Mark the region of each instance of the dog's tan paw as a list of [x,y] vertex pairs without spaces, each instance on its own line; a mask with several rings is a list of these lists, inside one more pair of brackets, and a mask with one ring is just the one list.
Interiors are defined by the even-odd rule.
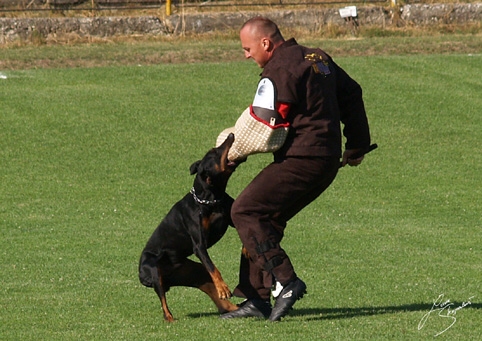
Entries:
[[174,319],[172,315],[170,314],[165,315],[167,314],[164,315],[164,320],[168,322],[174,322]]
[[218,295],[220,299],[228,299],[232,297],[232,294],[227,285],[223,285],[217,288]]

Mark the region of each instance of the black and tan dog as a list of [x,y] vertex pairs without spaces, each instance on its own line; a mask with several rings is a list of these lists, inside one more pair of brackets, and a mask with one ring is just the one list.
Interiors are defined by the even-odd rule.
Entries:
[[[221,146],[212,149],[200,160],[191,165],[190,172],[196,175],[191,191],[175,204],[153,233],[143,251],[139,262],[139,278],[143,285],[154,288],[161,302],[165,320],[172,322],[173,318],[166,302],[166,292],[173,286],[185,286],[198,288],[207,294],[213,301],[221,313],[234,310],[238,307],[226,299],[232,296],[219,271],[213,263],[206,250],[220,240],[226,232],[228,225],[232,225],[230,214],[233,199],[225,192],[228,180],[237,165],[228,161],[228,152],[234,141],[234,135],[230,134]],[[197,263],[187,258],[194,253],[203,264]]]

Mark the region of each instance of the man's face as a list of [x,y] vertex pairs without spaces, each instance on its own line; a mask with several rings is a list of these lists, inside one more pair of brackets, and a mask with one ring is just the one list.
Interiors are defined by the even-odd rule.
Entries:
[[240,35],[241,44],[247,59],[253,59],[262,69],[268,61],[271,54],[268,51],[269,45],[270,43],[268,39],[264,38],[260,38],[251,32],[249,28],[246,27],[241,30]]

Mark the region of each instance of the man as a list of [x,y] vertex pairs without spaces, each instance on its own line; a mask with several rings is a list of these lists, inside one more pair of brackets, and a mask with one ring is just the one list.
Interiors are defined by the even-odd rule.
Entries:
[[[364,153],[368,151],[370,140],[369,128],[364,106],[361,87],[322,50],[308,48],[300,45],[293,39],[285,41],[276,24],[270,20],[262,17],[256,17],[247,21],[240,30],[240,38],[246,59],[252,59],[263,69],[255,98],[248,112],[254,117],[265,117],[267,113],[285,123],[279,126],[289,125],[286,139],[280,148],[274,152],[274,161],[259,173],[237,198],[232,207],[232,219],[243,244],[238,285],[232,293],[236,296],[247,298],[237,310],[223,314],[220,318],[261,317],[277,322],[287,314],[297,300],[303,297],[307,286],[297,275],[288,256],[280,245],[287,222],[322,193],[333,182],[342,161],[341,165],[357,166],[362,162]],[[236,151],[249,141],[246,132],[235,131],[236,139],[232,149],[236,159],[243,160],[248,156]],[[341,153],[342,135],[340,121],[344,125],[343,134],[346,138],[345,151]],[[276,283],[277,290],[273,294],[275,301],[273,309],[270,303],[271,290]]]

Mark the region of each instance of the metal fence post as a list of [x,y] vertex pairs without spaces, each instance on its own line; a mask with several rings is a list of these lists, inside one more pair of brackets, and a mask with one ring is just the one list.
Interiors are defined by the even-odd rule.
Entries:
[[171,15],[171,0],[166,0],[166,15],[169,16]]

